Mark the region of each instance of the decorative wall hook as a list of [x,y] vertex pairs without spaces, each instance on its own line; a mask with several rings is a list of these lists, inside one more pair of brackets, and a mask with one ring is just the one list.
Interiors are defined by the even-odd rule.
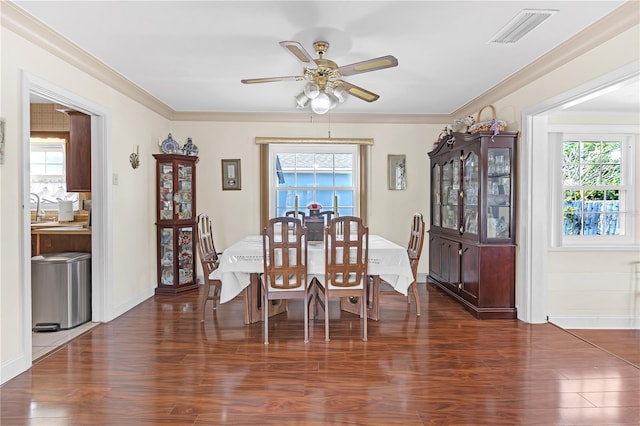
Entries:
[[140,164],[139,153],[139,147],[137,144],[136,148],[136,152],[132,153],[129,158],[130,160],[131,165],[133,169],[137,169],[138,168]]

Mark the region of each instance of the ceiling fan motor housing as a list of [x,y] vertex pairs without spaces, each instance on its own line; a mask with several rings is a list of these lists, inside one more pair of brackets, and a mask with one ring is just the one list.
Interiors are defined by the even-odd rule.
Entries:
[[313,47],[316,53],[320,56],[324,55],[328,49],[329,47],[329,43],[324,41],[317,41],[313,43]]

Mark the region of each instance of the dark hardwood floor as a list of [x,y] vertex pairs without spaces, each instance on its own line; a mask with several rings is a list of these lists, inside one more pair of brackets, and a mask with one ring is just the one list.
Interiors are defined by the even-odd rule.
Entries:
[[36,362],[31,369],[0,387],[1,425],[219,425],[311,424],[418,425],[640,425],[640,368],[551,324],[530,325],[516,320],[477,320],[433,286],[420,285],[422,316],[416,318],[414,308],[401,296],[382,296],[381,321],[369,321],[369,342],[360,341],[360,320],[355,315],[339,312],[337,304],[330,306],[332,341],[324,342],[322,318],[312,322],[311,343],[303,344],[302,307],[293,303],[289,312],[270,320],[271,345],[262,344],[262,323],[244,325],[241,299],[223,305],[213,314],[208,311],[206,324],[199,321],[196,292],[175,296],[156,296],[109,323],[100,325]]
[[584,340],[627,361],[640,369],[640,329],[636,330],[623,329],[619,330],[582,329],[568,329],[567,331]]

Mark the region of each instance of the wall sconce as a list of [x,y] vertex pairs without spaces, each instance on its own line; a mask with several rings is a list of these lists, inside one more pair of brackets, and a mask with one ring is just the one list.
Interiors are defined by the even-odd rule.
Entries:
[[139,153],[139,147],[137,144],[136,148],[136,152],[132,153],[129,158],[131,165],[133,169],[137,169],[138,168],[140,164]]

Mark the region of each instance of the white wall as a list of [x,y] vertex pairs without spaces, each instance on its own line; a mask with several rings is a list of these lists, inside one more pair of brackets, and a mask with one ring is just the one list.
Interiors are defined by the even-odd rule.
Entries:
[[550,252],[548,258],[548,287],[547,308],[550,321],[565,328],[640,328],[640,255],[637,249],[630,251],[578,251],[566,250]]

